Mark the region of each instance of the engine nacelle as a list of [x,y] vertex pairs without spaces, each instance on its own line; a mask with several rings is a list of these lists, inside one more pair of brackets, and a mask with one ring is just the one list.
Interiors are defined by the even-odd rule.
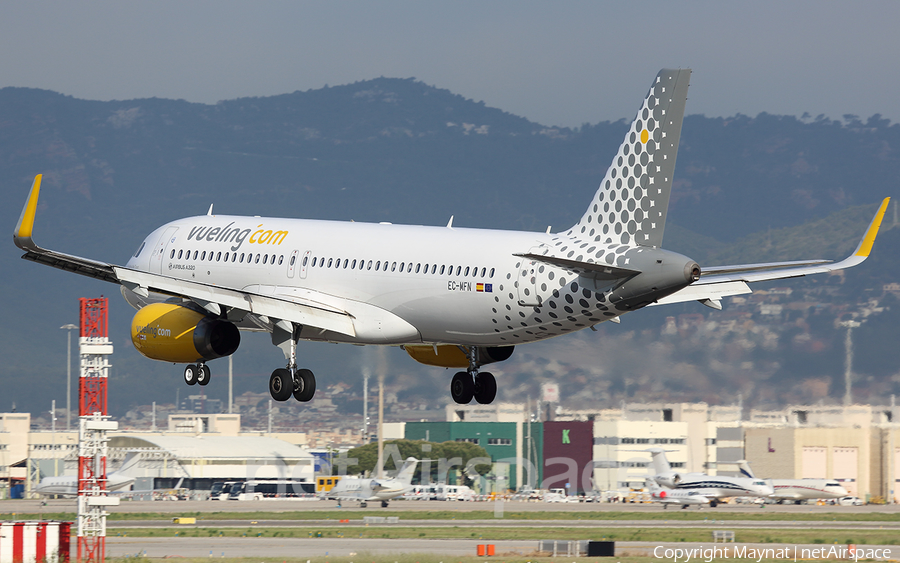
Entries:
[[675,472],[667,472],[669,473],[660,474],[655,477],[656,482],[660,485],[669,488],[677,488],[678,485],[683,482],[684,478],[683,478],[682,474]]
[[236,351],[240,343],[240,333],[236,326],[231,323],[178,304],[164,303],[155,303],[142,308],[134,316],[131,328],[132,341],[139,352],[144,356],[152,359],[176,363],[192,363],[210,360],[231,355]]
[[[415,361],[428,365],[449,368],[469,368],[469,361],[467,355],[458,345],[438,345],[435,352],[435,346],[412,346],[408,345],[403,348]],[[498,346],[494,347],[477,347],[478,353],[477,357],[479,365],[483,365],[506,360],[511,356],[514,350],[514,346]]]

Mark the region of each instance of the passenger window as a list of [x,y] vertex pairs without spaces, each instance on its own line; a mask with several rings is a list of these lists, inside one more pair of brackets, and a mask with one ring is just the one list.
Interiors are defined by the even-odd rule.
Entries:
[[373,261],[369,260],[367,265],[367,269],[370,270],[372,269],[372,262]]
[[234,263],[236,261],[237,257],[237,253],[233,253],[231,258],[231,262]]
[[357,260],[355,259],[353,259],[353,260],[350,267],[352,269],[356,269]]
[[257,254],[255,258],[255,263],[258,264],[260,260],[260,254]]
[[391,267],[391,271],[393,272],[396,271],[397,262],[393,262]]
[[472,277],[477,277],[478,275],[478,267],[474,267],[472,273]]
[[421,264],[417,262],[415,272],[417,274],[419,274],[421,266]]
[[375,270],[378,271],[379,271],[380,265],[380,261],[377,261],[375,265]]
[[330,257],[328,261],[328,265],[329,269],[331,267],[333,263],[333,259],[331,258]]
[[404,270],[405,264],[406,263],[402,262],[400,264],[400,272],[402,273]]
[[244,262],[245,257],[245,253],[241,253],[239,262],[242,263]]
[[179,250],[178,253],[178,259],[182,259],[183,255],[183,250]]
[[494,277],[495,269],[493,268],[491,268],[490,272],[489,277],[492,278]]
[[464,275],[467,276],[469,275],[470,267],[467,267],[466,266]]
[[200,258],[201,261],[205,260],[206,255],[206,251],[203,251]]
[[264,266],[266,263],[267,265],[268,255],[263,255],[263,262]]
[[481,277],[485,277],[486,272],[486,268],[482,267],[481,272]]
[[228,262],[229,260],[229,254],[227,251],[224,256],[224,262]]
[[222,252],[218,252],[216,256],[216,260],[217,262],[221,261]]
[[456,273],[457,276],[459,276],[461,271],[461,266],[457,266]]
[[445,266],[442,265],[440,271],[440,275],[443,275],[445,271]]
[[174,248],[171,252],[170,259],[173,259],[175,255],[175,250]]
[[413,266],[411,262],[407,265],[407,273],[411,273],[412,271],[412,266]]
[[437,267],[436,263],[435,265],[432,265],[431,273],[434,274],[435,274]]
[[348,266],[349,259],[344,259],[343,266],[343,267],[345,270]]

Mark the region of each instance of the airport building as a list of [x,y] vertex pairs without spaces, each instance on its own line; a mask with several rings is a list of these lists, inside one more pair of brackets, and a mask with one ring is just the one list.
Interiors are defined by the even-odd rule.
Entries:
[[[712,407],[705,404],[625,404],[621,408],[590,411],[572,411],[557,407],[549,412],[555,420],[541,421],[523,404],[502,403],[495,405],[450,405],[444,422],[385,423],[385,439],[471,442],[485,448],[494,465],[490,474],[475,483],[482,493],[528,488],[531,481],[536,488],[561,488],[572,494],[584,491],[638,489],[652,472],[648,448],[664,448],[673,470],[738,475],[738,462],[745,459],[759,478],[823,478],[839,480],[856,497],[896,502],[900,497],[900,438],[897,409],[863,405],[841,406],[792,406],[772,411],[752,410],[744,417],[739,406]],[[319,463],[337,450],[361,445],[342,433],[327,434],[242,432],[240,415],[170,414],[164,429],[156,432],[110,432],[109,469],[114,470],[129,451],[141,451],[140,473],[156,487],[169,487],[183,479],[183,486],[203,490],[214,480],[259,477],[313,478],[317,471],[329,473],[329,464]],[[0,495],[9,494],[8,484],[26,490],[42,476],[74,474],[77,455],[77,432],[31,431],[29,413],[0,413]],[[450,482],[461,477],[462,467],[449,473]]]

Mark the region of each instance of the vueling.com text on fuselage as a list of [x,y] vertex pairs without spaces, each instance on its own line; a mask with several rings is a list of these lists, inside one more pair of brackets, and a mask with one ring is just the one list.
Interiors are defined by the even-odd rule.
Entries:
[[231,251],[238,251],[246,239],[250,244],[279,245],[284,241],[289,232],[285,230],[277,230],[265,229],[263,224],[257,225],[256,231],[249,228],[243,229],[236,227],[232,228],[233,222],[223,227],[209,227],[193,226],[189,232],[187,240],[205,241],[214,242],[237,243],[230,247]]

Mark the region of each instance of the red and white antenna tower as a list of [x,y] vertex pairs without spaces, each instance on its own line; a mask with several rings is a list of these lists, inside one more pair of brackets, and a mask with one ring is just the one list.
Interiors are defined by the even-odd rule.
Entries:
[[106,490],[107,431],[117,430],[117,423],[109,419],[107,408],[107,385],[109,366],[108,356],[113,353],[113,347],[108,338],[108,311],[106,298],[92,299],[80,298],[80,309],[79,445],[77,527],[77,563],[99,563],[105,561],[106,506],[118,504],[119,499],[107,497]]

